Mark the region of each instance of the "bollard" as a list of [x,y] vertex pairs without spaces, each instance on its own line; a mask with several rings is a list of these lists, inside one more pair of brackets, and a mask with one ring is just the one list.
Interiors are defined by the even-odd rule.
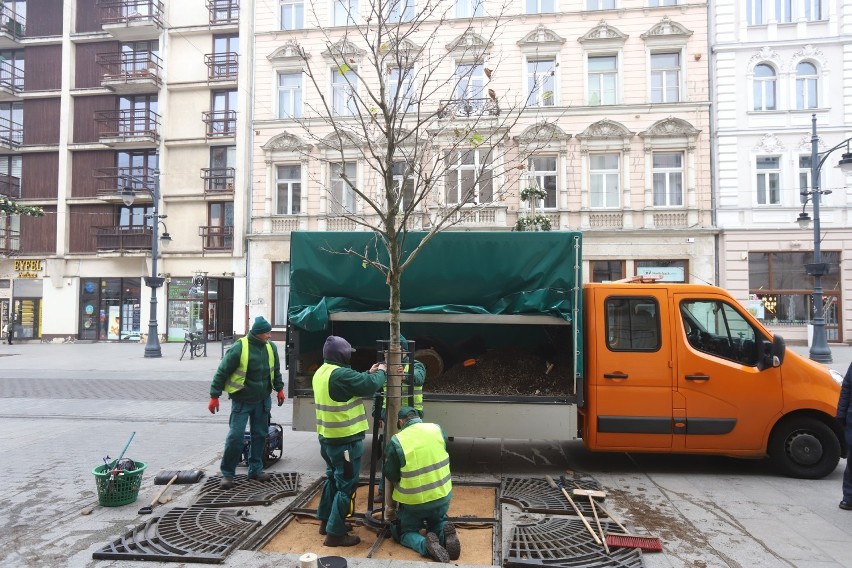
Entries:
[[317,555],[313,553],[308,552],[299,557],[300,568],[317,568]]

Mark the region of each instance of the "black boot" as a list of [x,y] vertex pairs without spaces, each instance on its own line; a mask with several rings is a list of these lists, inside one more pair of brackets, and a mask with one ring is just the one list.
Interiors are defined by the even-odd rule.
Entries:
[[233,477],[223,476],[218,487],[223,490],[228,490],[234,487],[234,481]]
[[[324,536],[327,535],[327,521],[321,521],[319,530],[319,534]],[[352,523],[345,522],[345,527],[347,532],[352,531],[353,527]]]
[[349,547],[358,545],[361,539],[357,536],[348,534],[342,535],[334,535],[328,534],[323,544],[328,547]]
[[426,536],[426,546],[427,552],[432,559],[438,562],[448,563],[450,559],[447,551],[444,547],[440,545],[439,538],[435,533],[429,532]]
[[457,560],[460,556],[461,548],[460,542],[457,535],[456,530],[453,524],[448,522],[446,523],[444,528],[445,544],[445,548],[451,561]]

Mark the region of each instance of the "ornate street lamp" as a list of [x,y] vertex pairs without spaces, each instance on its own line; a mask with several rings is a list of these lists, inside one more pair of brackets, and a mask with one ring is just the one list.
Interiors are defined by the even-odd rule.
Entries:
[[831,193],[831,190],[820,190],[819,173],[828,156],[833,152],[845,145],[847,151],[843,154],[838,166],[845,175],[852,175],[852,155],[849,148],[850,138],[822,153],[818,152],[817,120],[816,114],[812,114],[811,162],[811,171],[812,189],[800,192],[804,199],[803,209],[797,220],[800,228],[807,229],[812,221],[805,210],[808,201],[813,204],[813,228],[814,250],[813,262],[805,265],[806,273],[814,277],[814,284],[812,304],[812,323],[813,331],[809,357],[816,362],[831,363],[832,357],[825,330],[825,315],[823,307],[823,298],[822,277],[828,273],[828,264],[822,262],[821,255],[820,208],[820,197]]
[[[152,198],[152,213],[144,217],[152,220],[152,234],[151,251],[152,257],[150,277],[145,277],[145,282],[151,289],[148,335],[144,353],[144,358],[158,358],[162,356],[158,332],[157,309],[157,289],[163,285],[165,278],[158,276],[157,268],[159,231],[159,226],[162,222],[165,230],[162,236],[163,242],[172,240],[162,220],[168,216],[159,214],[160,187],[159,180],[160,170],[153,170],[152,174],[154,179],[153,185],[130,176],[124,176],[129,180],[134,182],[133,187],[139,186],[142,190],[150,194]],[[133,204],[135,197],[135,189],[125,189],[122,193],[122,200],[128,208]]]

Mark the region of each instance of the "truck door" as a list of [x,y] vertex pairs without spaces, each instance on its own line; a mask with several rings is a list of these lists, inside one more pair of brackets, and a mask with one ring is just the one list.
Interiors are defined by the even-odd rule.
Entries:
[[697,298],[678,293],[674,299],[679,313],[677,328],[677,389],[685,403],[685,427],[677,433],[686,434],[685,448],[699,450],[757,450],[764,447],[767,428],[782,407],[781,367],[758,370],[759,348],[762,340],[767,338],[726,298]]
[[595,313],[599,314],[589,332],[599,334],[595,341],[595,361],[592,367],[594,396],[590,397],[591,428],[596,430],[594,442],[595,447],[611,449],[651,448],[668,449],[672,443],[672,409],[673,381],[671,363],[672,351],[666,290],[643,290],[641,295],[620,294],[616,290],[595,294]]

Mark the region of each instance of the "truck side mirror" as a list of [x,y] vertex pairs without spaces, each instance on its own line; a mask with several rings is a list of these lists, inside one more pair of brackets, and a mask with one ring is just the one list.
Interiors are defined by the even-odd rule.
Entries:
[[770,368],[779,367],[783,362],[786,350],[786,343],[782,336],[776,335],[771,342],[765,339],[760,342],[761,350],[758,366],[760,370]]

